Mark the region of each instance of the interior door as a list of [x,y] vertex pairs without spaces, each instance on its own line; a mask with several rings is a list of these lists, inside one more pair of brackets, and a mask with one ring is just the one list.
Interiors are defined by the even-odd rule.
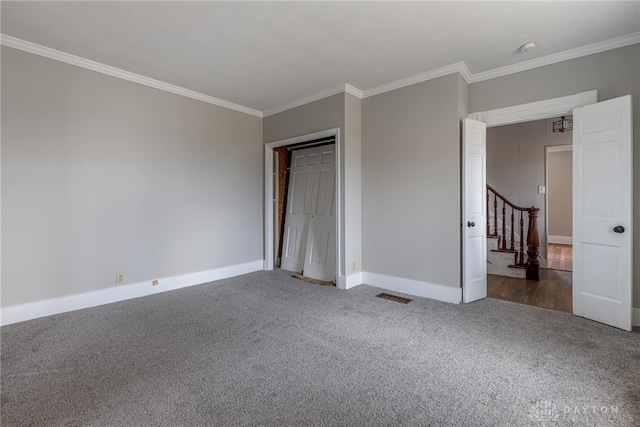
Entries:
[[305,276],[327,281],[335,279],[335,253],[336,242],[335,205],[335,144],[292,151],[288,196],[286,211],[281,268],[299,273],[304,272]]
[[292,151],[288,191],[288,197],[285,216],[285,222],[281,268],[299,273],[303,271],[304,259],[306,252],[306,245],[311,213],[313,208],[313,199],[318,177],[317,164],[318,153],[316,148]]
[[304,269],[305,276],[325,281],[331,281],[335,279],[336,271],[336,238],[335,161],[334,145],[320,147],[319,156],[317,193],[311,216],[307,242]]
[[574,109],[573,152],[573,237],[574,241],[573,300],[574,314],[629,331],[632,326],[632,133],[631,95]]
[[462,244],[463,252],[462,275],[463,301],[467,303],[485,298],[487,294],[487,282],[486,225],[487,221],[486,214],[486,124],[475,120],[465,119],[464,124],[463,135],[462,202],[463,213],[462,218]]

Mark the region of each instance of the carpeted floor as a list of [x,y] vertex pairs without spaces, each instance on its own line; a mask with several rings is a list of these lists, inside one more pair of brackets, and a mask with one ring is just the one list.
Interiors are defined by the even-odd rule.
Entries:
[[640,334],[624,332],[565,313],[491,299],[465,305],[454,305],[418,298],[406,305],[374,297],[381,290],[365,285],[346,291],[293,279],[288,271],[256,273],[190,288],[7,326],[1,329],[1,413],[3,426],[159,426],[311,425],[342,426],[418,425],[461,426],[640,425]]

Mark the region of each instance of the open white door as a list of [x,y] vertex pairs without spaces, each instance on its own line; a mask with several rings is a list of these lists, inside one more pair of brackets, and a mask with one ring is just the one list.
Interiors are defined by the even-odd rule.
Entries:
[[304,265],[304,276],[329,282],[336,278],[336,204],[335,196],[336,192],[335,179],[335,145],[322,146],[319,156],[317,193],[310,221]]
[[632,161],[632,134],[631,95],[574,109],[573,152],[573,236],[574,243],[573,298],[573,314],[630,331],[632,324]]
[[462,274],[463,302],[467,303],[484,298],[487,294],[487,272],[486,234],[486,124],[475,120],[465,119],[463,132],[462,205],[463,212],[462,219],[462,245],[463,251]]
[[281,267],[283,269],[300,273],[303,269],[308,234],[311,215],[315,207],[315,199],[317,191],[319,172],[318,168],[319,164],[320,147],[311,148],[292,151],[288,192],[288,198],[286,206],[284,234]]

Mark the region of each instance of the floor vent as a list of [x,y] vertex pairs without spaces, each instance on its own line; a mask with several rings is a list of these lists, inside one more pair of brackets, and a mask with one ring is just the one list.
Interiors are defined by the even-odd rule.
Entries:
[[397,302],[405,304],[407,304],[413,301],[412,299],[402,297],[385,293],[381,293],[375,296],[377,297]]

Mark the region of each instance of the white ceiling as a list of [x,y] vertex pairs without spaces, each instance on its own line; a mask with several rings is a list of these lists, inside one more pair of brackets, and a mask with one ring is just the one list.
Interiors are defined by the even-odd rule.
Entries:
[[[463,61],[473,75],[640,32],[640,1],[518,2],[202,2],[21,2],[1,1],[1,30],[4,34],[98,62],[260,111],[268,111],[347,83],[363,91]],[[523,55],[517,48],[531,40],[539,46],[533,51]]]

